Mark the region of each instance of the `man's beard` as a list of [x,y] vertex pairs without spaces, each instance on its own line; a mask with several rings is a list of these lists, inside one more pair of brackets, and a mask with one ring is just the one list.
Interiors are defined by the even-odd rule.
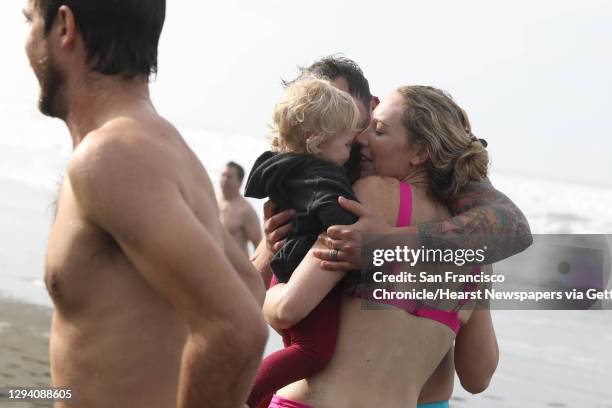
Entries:
[[376,175],[375,169],[371,161],[361,161],[360,164],[360,177],[366,177]]
[[44,66],[41,81],[41,89],[39,101],[39,109],[44,115],[61,119],[65,119],[67,113],[66,104],[63,95],[65,82],[65,78],[62,72],[58,68],[50,56],[49,56]]

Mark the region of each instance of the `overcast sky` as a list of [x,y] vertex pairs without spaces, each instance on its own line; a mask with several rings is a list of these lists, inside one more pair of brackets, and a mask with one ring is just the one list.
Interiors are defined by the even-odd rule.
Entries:
[[[306,65],[323,55],[341,51],[361,64],[374,93],[383,97],[396,87],[409,84],[428,84],[448,90],[469,114],[475,134],[488,140],[494,169],[612,186],[612,123],[612,1],[463,1],[356,1],[312,0],[308,2],[278,1],[247,1],[197,2],[189,0],[167,0],[167,17],[160,48],[160,72],[152,87],[154,100],[160,112],[180,126],[210,128],[264,137],[273,106],[280,93],[280,78],[293,78],[297,65]],[[0,99],[36,102],[38,86],[28,67],[23,48],[27,27],[20,12],[26,0],[4,0],[0,21],[2,51]]]

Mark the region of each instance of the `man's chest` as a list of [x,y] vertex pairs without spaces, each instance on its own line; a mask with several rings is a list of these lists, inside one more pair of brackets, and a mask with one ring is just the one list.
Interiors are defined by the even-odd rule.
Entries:
[[45,282],[49,293],[55,303],[75,300],[82,297],[86,297],[88,292],[100,284],[103,273],[121,254],[120,249],[112,238],[90,222],[80,208],[68,185],[64,185],[60,193],[55,216],[49,239],[45,264]]
[[222,222],[226,229],[230,231],[230,232],[239,230],[243,228],[244,221],[243,220],[244,209],[240,205],[232,203],[233,204],[227,204],[220,206],[219,213],[221,222]]

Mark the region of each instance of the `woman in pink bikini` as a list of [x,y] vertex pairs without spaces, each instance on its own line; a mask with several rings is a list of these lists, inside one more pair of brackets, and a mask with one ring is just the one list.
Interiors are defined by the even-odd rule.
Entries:
[[[401,226],[444,220],[451,217],[445,204],[468,182],[481,180],[487,174],[488,156],[482,143],[472,135],[467,115],[446,93],[431,87],[412,86],[399,88],[376,108],[370,128],[358,136],[357,141],[362,147],[361,169],[363,178],[354,185],[355,194],[362,204],[376,212],[390,224]],[[343,296],[336,349],[330,363],[320,373],[282,388],[274,396],[271,407],[302,407],[331,408],[390,407],[413,408],[417,406],[421,392],[429,392],[429,398],[437,398],[436,385],[428,381],[429,377],[448,380],[448,367],[452,367],[451,349],[459,328],[469,317],[470,313],[440,312],[432,313],[410,310],[406,313],[398,313],[362,310],[360,298]],[[264,311],[272,326],[287,327],[288,322],[296,323],[309,313],[343,277],[340,273],[320,270],[318,259],[309,253],[286,284],[278,284],[268,291]],[[488,312],[477,312],[473,326],[489,327]],[[449,405],[444,401],[430,406],[443,407]],[[466,361],[458,361],[464,368]],[[427,398],[420,401],[436,401]]]

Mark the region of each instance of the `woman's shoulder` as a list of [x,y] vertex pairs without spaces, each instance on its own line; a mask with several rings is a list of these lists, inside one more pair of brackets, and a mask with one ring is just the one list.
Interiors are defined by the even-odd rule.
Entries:
[[395,222],[399,208],[399,196],[400,182],[396,179],[387,177],[375,176],[369,176],[357,180],[353,185],[353,189],[357,198],[362,204],[385,218],[388,222],[393,223]]
[[357,194],[358,191],[365,193],[369,193],[386,190],[399,188],[399,183],[396,179],[388,177],[378,176],[374,175],[358,179],[353,185],[353,188]]

